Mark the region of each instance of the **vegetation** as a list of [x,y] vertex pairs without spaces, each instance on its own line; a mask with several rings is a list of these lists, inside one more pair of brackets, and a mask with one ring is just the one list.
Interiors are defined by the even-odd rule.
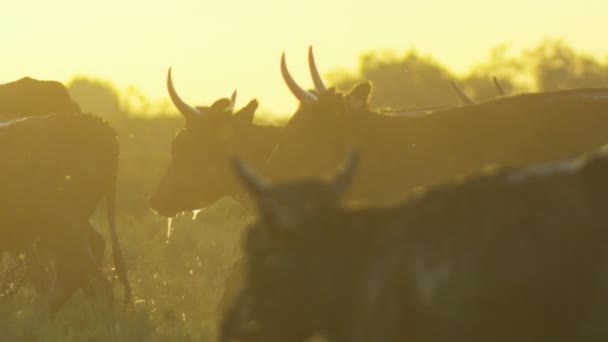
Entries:
[[[116,286],[116,309],[114,315],[103,315],[80,296],[74,298],[53,322],[46,316],[44,298],[28,285],[11,298],[0,297],[0,330],[5,341],[149,341],[206,341],[215,339],[216,325],[220,316],[227,279],[234,263],[240,256],[239,245],[240,233],[254,215],[233,199],[224,199],[200,213],[195,219],[188,215],[174,218],[172,236],[167,240],[167,221],[148,209],[147,200],[168,165],[170,144],[175,133],[183,124],[182,117],[165,115],[150,116],[150,113],[166,113],[166,103],[155,107],[133,88],[125,94],[118,94],[111,83],[79,77],[68,85],[73,96],[84,110],[105,116],[118,131],[121,145],[121,163],[119,177],[118,229],[129,270],[135,297],[134,308],[122,310],[120,287]],[[493,50],[487,63],[476,66],[466,75],[458,77],[435,59],[412,50],[401,56],[388,52],[368,52],[361,57],[359,70],[351,73],[340,71],[331,74],[330,78],[340,89],[347,89],[357,81],[370,79],[375,85],[371,104],[377,108],[411,108],[458,103],[449,82],[455,79],[471,97],[478,100],[493,98],[497,95],[490,78],[497,75],[507,89],[516,92],[605,85],[608,75],[608,64],[576,51],[562,40],[546,40],[516,57],[509,56],[507,46],[503,45]],[[94,225],[105,234],[106,221],[100,212],[95,218]],[[105,265],[112,265],[108,254]]]
[[581,87],[602,87],[608,83],[608,61],[599,61],[593,56],[577,51],[563,40],[557,39],[545,39],[535,47],[522,51],[518,56],[512,54],[507,44],[499,45],[491,51],[487,62],[476,65],[465,75],[460,76],[439,63],[436,58],[420,54],[417,50],[411,49],[401,56],[396,55],[393,51],[373,51],[365,53],[360,57],[359,70],[353,73],[338,71],[329,74],[330,78],[339,89],[347,90],[359,80],[371,80],[375,86],[372,101],[373,107],[404,108],[414,108],[460,103],[450,84],[451,79],[456,81],[469,96],[476,100],[487,100],[497,96],[497,92],[492,82],[492,77],[497,77],[506,89],[511,92],[542,91]]

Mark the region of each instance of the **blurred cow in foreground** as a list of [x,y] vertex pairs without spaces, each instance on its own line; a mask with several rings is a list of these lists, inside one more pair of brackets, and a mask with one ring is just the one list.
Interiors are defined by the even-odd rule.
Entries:
[[370,82],[361,83],[345,94],[324,86],[316,70],[312,69],[316,92],[305,91],[290,76],[283,54],[281,68],[286,84],[300,102],[300,107],[283,129],[279,143],[266,165],[271,179],[286,180],[328,173],[352,145],[358,146],[367,159],[361,168],[361,181],[348,192],[347,198],[371,200],[393,200],[401,197],[404,192],[415,187],[438,183],[454,177],[469,174],[490,163],[512,166],[518,166],[570,157],[608,142],[608,89],[580,89],[530,94],[513,95],[475,104],[434,111],[429,115],[406,117],[382,115],[369,109]]
[[276,184],[261,178],[243,162],[236,162],[236,171],[257,202],[258,220],[247,228],[244,247],[248,266],[247,285],[237,305],[224,317],[221,340],[303,341],[314,335],[322,335],[331,341],[600,341],[607,340],[608,268],[608,230],[608,147],[579,158],[522,168],[489,169],[474,177],[412,194],[405,202],[389,206],[357,207],[343,205],[340,200],[351,184],[357,157],[351,157],[338,175],[326,180],[311,178]]
[[15,120],[0,126],[0,209],[0,251],[20,251],[38,238],[41,245],[51,251],[55,259],[56,277],[49,304],[50,312],[55,313],[76,290],[83,289],[88,295],[101,294],[103,298],[110,300],[111,286],[100,269],[98,252],[94,251],[90,243],[92,229],[89,218],[105,194],[106,199],[110,232],[116,270],[119,278],[125,286],[125,300],[130,301],[130,290],[123,258],[116,233],[114,211],[115,207],[116,177],[119,149],[115,131],[103,120],[87,114],[61,115],[55,114]]
[[256,167],[261,168],[278,140],[280,127],[253,123],[254,115],[258,105],[257,101],[253,100],[240,110],[233,112],[236,92],[231,99],[225,98],[217,100],[210,106],[192,107],[182,100],[177,93],[172,82],[171,68],[167,75],[167,86],[170,97],[173,103],[186,120],[185,127],[178,132],[171,146],[171,163],[156,190],[150,198],[151,209],[164,216],[171,217],[181,212],[203,208],[210,205],[222,197],[243,193],[243,188],[232,176],[230,160],[233,156],[238,155],[253,163]]

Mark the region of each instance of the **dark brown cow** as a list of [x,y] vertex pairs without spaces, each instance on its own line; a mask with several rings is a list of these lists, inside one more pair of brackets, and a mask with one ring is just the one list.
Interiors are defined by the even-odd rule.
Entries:
[[601,341],[608,338],[606,330],[608,232],[605,225],[608,219],[608,147],[577,159],[519,169],[488,169],[481,175],[414,194],[402,204],[378,207],[345,206],[338,201],[347,188],[353,173],[353,158],[339,175],[331,180],[307,179],[275,184],[256,176],[250,168],[239,161],[237,171],[258,205],[258,220],[247,228],[244,248],[248,265],[247,288],[243,291],[240,304],[225,317],[222,340],[240,337],[234,321],[245,311],[245,317],[253,318],[248,339],[259,341],[303,341],[315,334],[322,334],[331,341]]
[[569,157],[608,142],[608,89],[578,89],[542,93],[514,95],[476,104],[435,111],[430,115],[407,117],[381,115],[370,110],[367,100],[371,87],[369,83],[360,83],[345,95],[333,89],[318,89],[314,95],[300,88],[289,75],[283,58],[282,71],[287,84],[300,101],[300,107],[287,124],[281,135],[281,139],[267,166],[271,179],[285,180],[328,173],[352,145],[358,146],[367,159],[361,168],[362,181],[354,186],[347,196],[354,199],[388,200],[398,198],[407,190],[422,185],[434,184],[456,176],[469,174],[490,163],[518,166]]
[[101,272],[95,255],[89,243],[91,228],[89,220],[93,212],[104,195],[106,199],[115,266],[119,277],[125,286],[125,300],[130,301],[130,291],[123,259],[116,233],[114,216],[116,176],[118,160],[118,144],[115,131],[104,121],[89,114],[60,115],[56,114],[15,120],[0,127],[0,215],[0,250],[7,251],[20,250],[39,238],[40,244],[52,251],[55,258],[57,274],[49,305],[51,313],[55,313],[77,289],[82,289],[90,295],[101,292],[109,300],[110,285]]
[[50,114],[72,114],[81,112],[79,106],[73,101],[65,87],[60,82],[54,81],[45,81],[34,79],[27,76],[16,81],[0,84],[0,118],[5,119],[10,119]]
[[[80,113],[80,108],[71,98],[66,88],[60,82],[34,79],[29,77],[25,77],[18,80],[0,85],[0,120],[7,121],[25,117],[46,115],[54,113],[63,115]],[[29,280],[36,287],[43,292],[47,291],[50,275],[44,271],[49,266],[40,258],[34,257],[44,251],[35,251],[28,247],[25,260],[25,273],[23,278],[17,281]],[[102,236],[92,228],[90,234],[91,247],[95,255],[95,259],[101,264],[105,247],[105,242]],[[17,290],[19,286],[13,286],[13,291]]]
[[192,107],[181,99],[174,88],[171,76],[171,68],[167,75],[167,85],[170,97],[175,106],[186,119],[185,127],[178,132],[172,144],[171,151],[172,160],[163,178],[150,200],[151,208],[161,215],[170,217],[180,212],[198,209],[208,206],[222,197],[234,195],[244,192],[241,186],[231,175],[230,158],[238,155],[253,163],[257,167],[262,167],[276,143],[279,135],[280,127],[253,123],[254,113],[258,106],[257,100],[253,100],[237,112],[233,113],[234,101],[226,98],[218,100],[208,107]]

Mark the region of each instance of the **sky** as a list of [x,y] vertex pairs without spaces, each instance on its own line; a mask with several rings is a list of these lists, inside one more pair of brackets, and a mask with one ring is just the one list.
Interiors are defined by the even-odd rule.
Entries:
[[502,43],[511,43],[515,49],[535,46],[544,37],[562,37],[577,50],[602,56],[608,55],[608,41],[604,38],[608,29],[608,1],[602,0],[534,0],[461,0],[457,1],[357,0],[231,0],[218,1],[196,0],[149,1],[135,0],[19,0],[4,6],[0,14],[0,42],[3,65],[0,69],[0,84],[26,76],[67,82],[75,74],[110,80],[121,90],[134,85],[153,101],[167,99],[165,81],[167,69],[172,65],[174,83],[182,98],[193,105],[205,105],[220,97],[228,97],[235,88],[239,93],[238,107],[257,97],[263,110],[278,114],[292,113],[298,105],[281,80],[279,65],[281,53],[286,52],[288,65],[294,77],[304,87],[311,86],[306,61],[308,45],[314,45],[318,68],[323,74],[337,69],[356,70],[359,54],[376,49],[392,49],[401,54],[414,45],[421,54],[430,54],[453,70],[463,73],[473,65],[486,60],[492,47]]

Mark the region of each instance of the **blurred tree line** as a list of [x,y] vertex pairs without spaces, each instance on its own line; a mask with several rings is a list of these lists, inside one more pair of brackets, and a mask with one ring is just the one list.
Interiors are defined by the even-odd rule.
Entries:
[[[454,81],[462,88],[469,97],[478,101],[495,98],[498,94],[491,77],[497,77],[505,89],[509,92],[543,91],[568,88],[585,87],[604,87],[608,80],[608,60],[600,61],[596,57],[577,51],[562,39],[544,39],[535,47],[524,50],[518,55],[510,55],[509,44],[503,44],[492,49],[487,62],[475,65],[466,75],[458,75],[439,62],[431,56],[421,54],[413,48],[401,55],[390,50],[366,52],[360,57],[358,71],[335,70],[327,75],[329,82],[345,92],[358,81],[369,80],[375,85],[371,100],[373,108],[409,109],[457,104],[459,101],[449,82]],[[120,93],[110,81],[78,76],[68,83],[68,88],[72,96],[83,110],[110,117],[118,115],[131,114],[151,116],[176,112],[167,100],[154,104],[133,86]]]
[[587,87],[605,87],[608,80],[608,60],[600,61],[594,56],[579,52],[562,39],[544,39],[537,46],[523,51],[517,56],[509,55],[509,45],[503,44],[496,47],[491,51],[488,61],[474,66],[467,75],[459,76],[430,56],[421,55],[417,50],[411,49],[400,56],[391,51],[373,51],[365,53],[360,57],[358,70],[354,73],[335,71],[327,76],[337,88],[345,91],[360,80],[371,80],[375,86],[371,100],[373,108],[417,108],[460,103],[450,84],[453,80],[463,89],[468,96],[478,101],[496,97],[498,93],[491,78],[496,77],[508,92],[544,91],[568,88]]
[[83,112],[89,112],[109,118],[113,118],[133,114],[141,116],[153,116],[162,115],[174,112],[172,105],[165,99],[158,103],[154,103],[147,98],[141,91],[134,86],[130,86],[121,92],[117,88],[111,81],[79,75],[74,77],[68,82],[67,87],[71,96],[79,105]]

